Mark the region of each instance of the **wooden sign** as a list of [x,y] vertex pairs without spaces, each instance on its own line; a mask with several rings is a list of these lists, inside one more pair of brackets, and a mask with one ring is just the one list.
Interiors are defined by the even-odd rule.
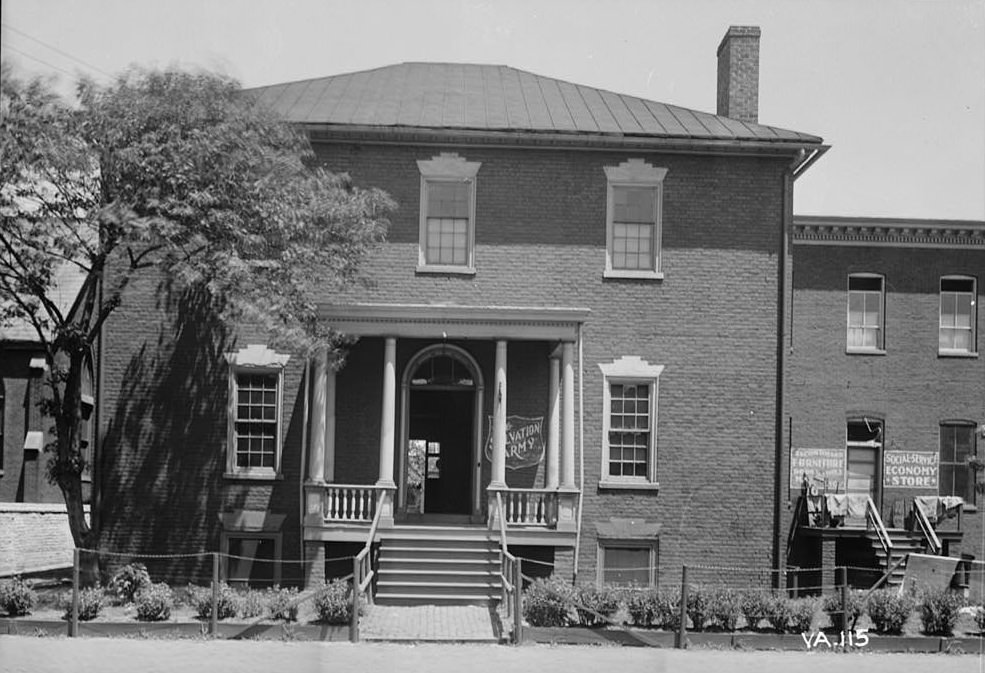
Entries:
[[901,451],[893,450],[884,452],[883,462],[884,486],[888,488],[907,488],[924,489],[936,491],[938,487],[939,464],[937,452]]
[[[507,469],[515,470],[533,466],[538,464],[542,461],[544,453],[543,424],[543,417],[532,417],[508,416],[506,420],[506,448],[505,465]],[[492,462],[493,417],[489,415],[489,431],[485,445],[485,455],[488,461]]]
[[844,491],[846,462],[846,451],[842,448],[835,449],[825,448],[792,448],[790,455],[790,487],[792,492],[799,493],[803,481],[806,475],[809,485],[823,492],[837,492]]

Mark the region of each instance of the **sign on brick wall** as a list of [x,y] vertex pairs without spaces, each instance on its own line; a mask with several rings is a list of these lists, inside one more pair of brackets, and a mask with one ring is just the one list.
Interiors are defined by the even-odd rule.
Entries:
[[[544,456],[543,417],[532,417],[508,416],[506,426],[506,442],[505,465],[507,469],[515,470],[536,465],[540,463]],[[487,460],[492,461],[492,438],[493,417],[489,416],[489,430],[485,446],[485,456]]]
[[939,469],[937,452],[901,451],[896,450],[884,452],[884,486],[888,488],[913,488],[937,490]]
[[810,486],[816,487],[819,491],[834,492],[844,491],[846,463],[846,452],[844,448],[791,448],[790,463],[790,488],[793,493],[799,493],[803,479],[806,477]]

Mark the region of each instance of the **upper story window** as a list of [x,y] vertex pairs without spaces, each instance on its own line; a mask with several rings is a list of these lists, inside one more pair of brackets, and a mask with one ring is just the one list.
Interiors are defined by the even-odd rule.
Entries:
[[954,421],[942,423],[940,429],[939,467],[940,469],[939,494],[943,496],[960,496],[970,505],[975,505],[975,474],[969,465],[968,459],[976,455],[976,426],[973,422]]
[[653,279],[662,278],[661,266],[662,214],[663,181],[668,169],[653,166],[640,159],[631,159],[617,166],[604,168],[607,179],[607,214],[606,229],[607,241],[605,277]]
[[872,274],[856,274],[849,276],[848,291],[847,350],[857,352],[882,352],[884,348],[884,277]]
[[262,345],[251,345],[226,356],[230,366],[229,383],[229,403],[227,475],[255,478],[268,478],[279,474],[281,455],[283,371],[289,356],[278,354]]
[[476,175],[482,163],[468,161],[454,153],[443,153],[429,160],[417,161],[421,176],[421,200],[418,271],[474,274],[475,202]]
[[975,313],[976,297],[975,279],[969,277],[945,276],[940,281],[939,353],[944,354],[971,354],[975,352],[976,343],[975,334],[976,317]]
[[656,486],[657,409],[658,383],[663,366],[651,365],[638,357],[628,356],[600,366],[604,380],[603,401],[603,460],[601,486],[621,487]]

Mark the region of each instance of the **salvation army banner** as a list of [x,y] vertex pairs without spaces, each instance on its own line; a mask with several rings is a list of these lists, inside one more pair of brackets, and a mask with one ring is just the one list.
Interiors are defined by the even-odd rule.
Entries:
[[[505,465],[507,469],[515,470],[533,466],[539,464],[543,458],[544,452],[544,445],[542,429],[543,423],[543,417],[532,417],[508,416],[506,420],[506,446]],[[487,460],[492,461],[492,439],[493,417],[489,415],[489,430],[485,447],[485,456]]]

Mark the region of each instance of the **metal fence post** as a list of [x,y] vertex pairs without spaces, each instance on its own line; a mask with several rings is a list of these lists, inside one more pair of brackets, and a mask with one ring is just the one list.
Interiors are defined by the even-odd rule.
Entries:
[[359,616],[360,606],[359,587],[361,583],[360,572],[360,561],[358,557],[353,559],[352,591],[352,607],[350,619],[349,638],[351,642],[359,642]]
[[680,621],[676,638],[675,647],[683,650],[686,646],[686,634],[688,591],[688,583],[687,578],[688,570],[686,564],[682,566],[682,573],[680,599]]
[[522,572],[522,562],[520,558],[514,558],[514,563],[513,612],[514,645],[520,645],[523,641],[522,612],[522,591],[523,587]]
[[80,550],[76,547],[73,551],[72,599],[71,618],[69,625],[69,637],[77,637],[78,633],[80,589]]
[[218,611],[219,577],[219,554],[213,551],[212,556],[213,563],[212,572],[212,601],[209,631],[210,635],[215,637],[217,633]]
[[794,569],[789,575],[790,579],[792,598],[799,598],[799,574],[797,569]]
[[848,598],[848,590],[847,567],[842,566],[838,568],[840,589],[841,593],[841,602],[842,616],[841,629],[843,634],[847,633],[849,625]]

